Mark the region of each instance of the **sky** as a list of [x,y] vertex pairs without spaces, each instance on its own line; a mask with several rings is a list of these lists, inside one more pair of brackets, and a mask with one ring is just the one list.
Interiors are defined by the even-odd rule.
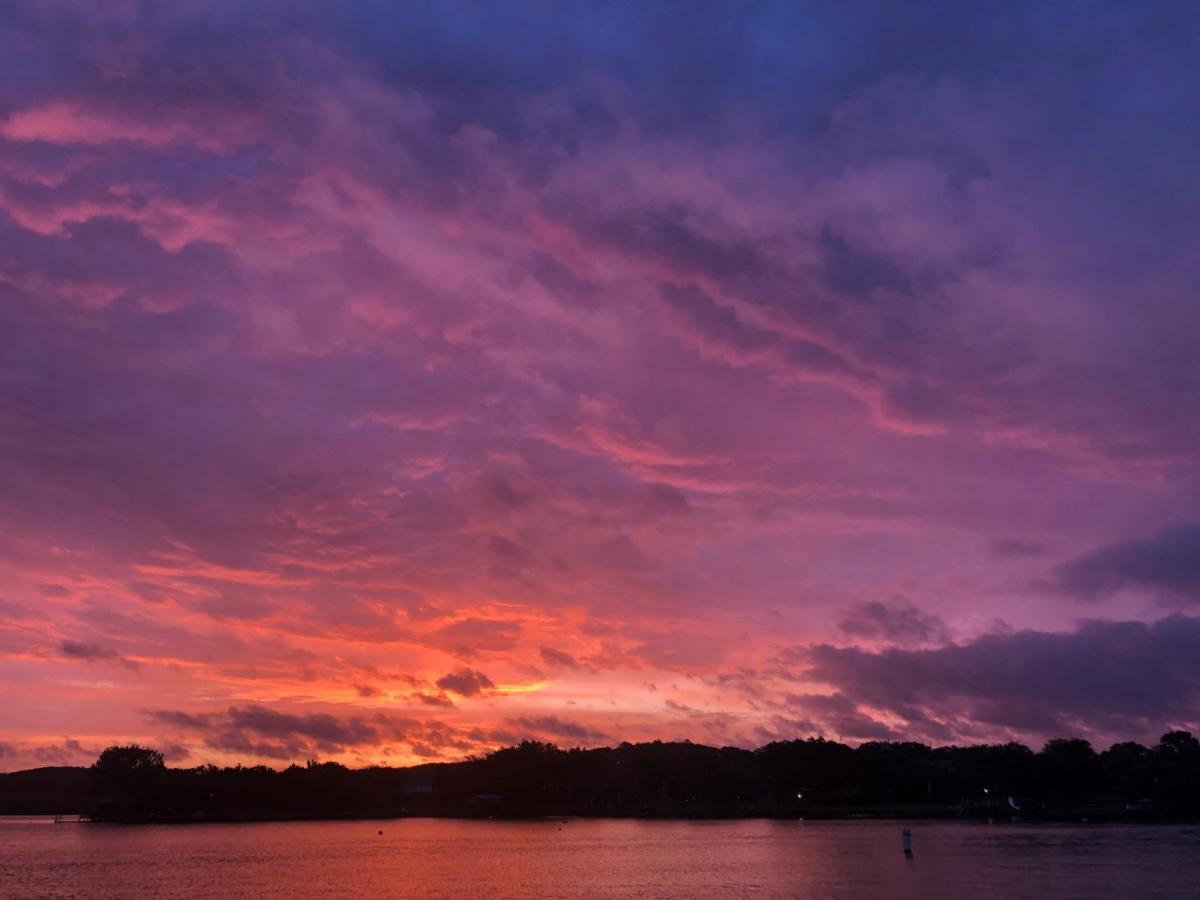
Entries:
[[135,741],[163,749],[170,765],[341,761],[352,766],[452,760],[530,738],[583,747],[659,738],[751,747],[793,737],[969,743],[1079,736],[1101,745],[1200,726],[1200,72],[1200,22],[1190,2],[834,3],[447,3],[9,0],[0,26],[0,770],[90,762],[104,745]]

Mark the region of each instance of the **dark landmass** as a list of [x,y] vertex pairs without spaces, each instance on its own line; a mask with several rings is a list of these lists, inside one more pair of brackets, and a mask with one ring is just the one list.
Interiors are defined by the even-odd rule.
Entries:
[[108,748],[91,768],[45,768],[0,775],[0,814],[81,814],[102,822],[189,822],[421,816],[488,817],[602,816],[659,818],[818,817],[941,817],[1040,820],[1191,820],[1200,818],[1200,743],[1188,731],[1166,733],[1155,747],[1122,742],[1099,754],[1085,740],[1052,739],[1039,753],[1019,744],[935,748],[910,742],[871,742],[856,748],[819,738],[772,743],[755,750],[676,743],[623,744],[615,748],[561,750],[550,743],[528,742],[467,761],[392,768],[349,769],[339,764],[311,762],[279,771],[263,766],[166,768],[160,752],[135,746]]
[[0,814],[26,814],[47,815],[64,813],[77,814],[89,808],[93,781],[92,770],[80,767],[45,767],[6,774],[0,773]]

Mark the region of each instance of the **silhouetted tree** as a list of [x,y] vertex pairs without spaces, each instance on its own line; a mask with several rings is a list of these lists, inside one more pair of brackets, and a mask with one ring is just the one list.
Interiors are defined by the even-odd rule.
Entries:
[[1102,784],[1102,772],[1099,758],[1089,741],[1081,739],[1060,739],[1048,740],[1039,755],[1043,779],[1042,790],[1055,802],[1073,804],[1081,802],[1088,794],[1096,790]]
[[164,757],[160,751],[134,744],[125,746],[112,746],[102,751],[92,767],[95,771],[105,773],[133,773],[162,770],[165,766]]
[[1105,773],[1105,781],[1116,791],[1128,799],[1138,802],[1151,796],[1153,792],[1153,772],[1151,751],[1143,745],[1135,742],[1121,742],[1113,745],[1099,756]]
[[1200,743],[1190,732],[1177,730],[1163,734],[1153,751],[1153,778],[1152,797],[1156,807],[1179,813],[1200,808]]
[[1156,750],[1161,755],[1189,761],[1200,759],[1200,742],[1189,731],[1177,730],[1162,734]]
[[[90,769],[99,816],[119,820],[223,820],[387,816],[406,814],[540,816],[551,814],[696,817],[753,815],[814,816],[861,812],[977,816],[1014,815],[1007,797],[1020,798],[1021,816],[1144,815],[1200,818],[1200,742],[1187,731],[1171,731],[1153,749],[1131,742],[1116,744],[1099,755],[1085,739],[1050,740],[1038,754],[1017,743],[933,748],[920,743],[877,741],[854,747],[821,738],[773,742],[755,750],[678,742],[622,743],[619,747],[563,750],[551,743],[532,741],[455,763],[432,763],[405,769],[349,769],[340,764],[311,761],[278,771],[262,765],[167,769],[159,752],[135,745],[107,748]],[[31,796],[30,772],[0,777],[0,806],[5,808],[4,780],[21,778],[21,790]]]
[[93,792],[101,806],[120,818],[146,815],[158,806],[156,795],[167,773],[162,752],[135,744],[105,748],[91,768],[93,779]]

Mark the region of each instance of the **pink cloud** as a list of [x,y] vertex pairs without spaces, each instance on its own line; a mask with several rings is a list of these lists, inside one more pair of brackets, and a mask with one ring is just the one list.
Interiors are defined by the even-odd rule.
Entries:
[[[1063,53],[980,80],[939,53],[910,53],[902,75],[846,46],[775,85],[751,29],[716,62],[669,41],[651,58],[620,29],[531,24],[519,52],[498,38],[478,47],[426,9],[399,23],[358,10],[246,11],[183,3],[148,21],[135,5],[102,10],[70,3],[27,9],[0,30],[14,86],[0,125],[0,683],[15,699],[5,744],[71,758],[116,737],[171,743],[201,759],[283,761],[311,751],[359,761],[451,758],[525,736],[593,741],[677,736],[744,743],[813,729],[854,739],[919,731],[930,740],[1001,736],[1072,725],[1106,734],[1152,724],[1108,715],[1080,693],[1072,718],[1030,718],[975,683],[990,648],[1104,643],[1117,623],[1157,623],[1165,604],[1187,608],[1187,566],[1160,565],[1156,535],[1188,534],[1196,506],[1195,248],[1185,120],[1127,100],[1175,93],[1125,87],[1175,58],[1149,35],[1123,53]],[[932,666],[957,686],[910,710],[884,690],[892,673]],[[1087,89],[1063,103],[1067,59],[1091,65]],[[146,718],[167,692],[175,715]],[[1192,716],[1184,696],[1161,715]],[[1079,627],[1080,610],[1110,625]]]

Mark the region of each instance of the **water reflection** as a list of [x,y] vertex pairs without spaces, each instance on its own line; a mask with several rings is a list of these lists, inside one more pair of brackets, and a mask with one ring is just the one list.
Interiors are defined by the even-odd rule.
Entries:
[[906,861],[900,842],[901,822],[655,822],[616,820],[513,822],[437,820],[130,827],[70,825],[0,819],[0,896],[157,897],[650,897],[731,896],[860,898],[1195,897],[1200,883],[1200,828],[1185,826],[1037,827],[947,823],[912,824],[914,856]]

